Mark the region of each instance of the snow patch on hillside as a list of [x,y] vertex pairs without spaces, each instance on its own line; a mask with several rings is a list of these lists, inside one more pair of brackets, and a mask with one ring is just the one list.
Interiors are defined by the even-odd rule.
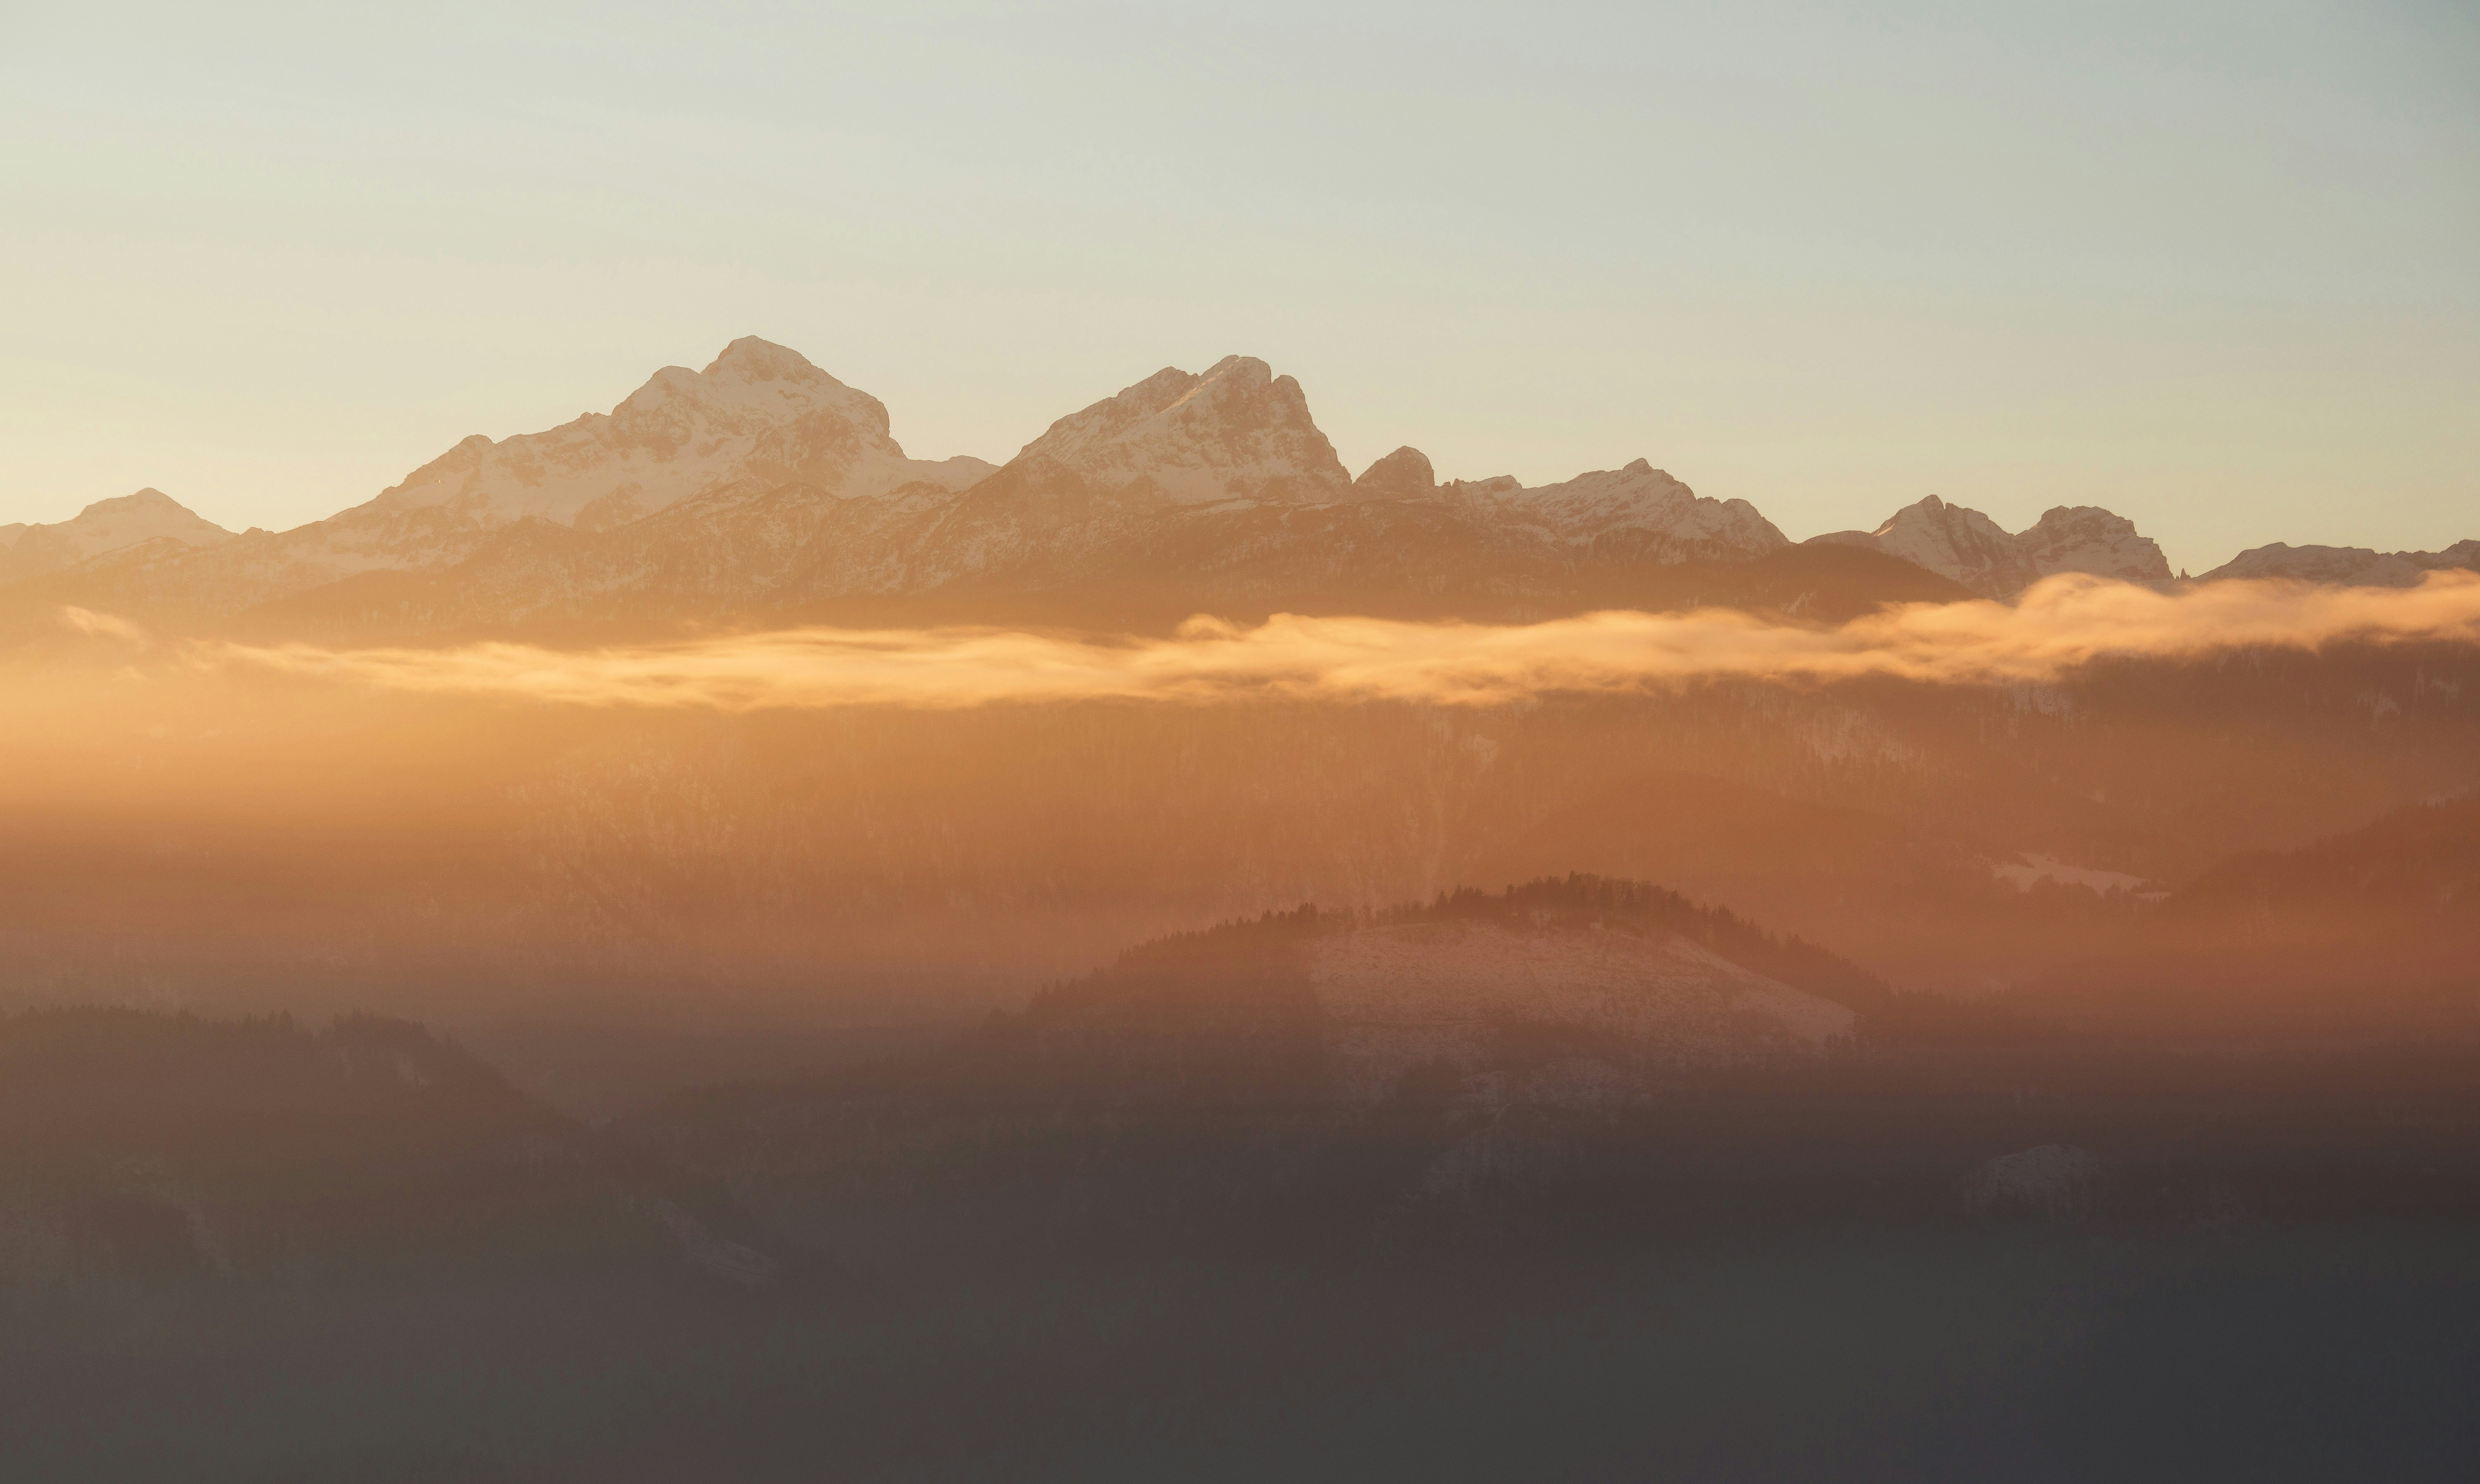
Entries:
[[[1318,941],[1310,948],[1309,981],[1330,1025],[1329,1045],[1342,1082],[1356,1097],[1382,1098],[1414,1066],[1431,1062],[1476,1072],[1498,1061],[1505,1041],[1532,1037],[1545,1041],[1552,1054],[1533,1060],[1538,1072],[1570,1062],[1610,1064],[1631,1073],[1661,1065],[1708,1064],[1815,1051],[1852,1029],[1856,1017],[1843,1007],[1741,967],[1680,935],[1612,929],[1523,931],[1493,923],[1441,922],[1363,930]],[[1565,1065],[1588,1087],[1607,1080]],[[1574,1038],[1563,1051],[1562,1032]]]
[[2146,878],[2127,873],[2072,865],[2046,854],[2020,854],[2016,862],[1992,865],[1992,874],[2021,890],[2028,890],[2044,882],[2084,887],[2099,892],[2122,891],[2157,898],[2167,894],[2154,889]]

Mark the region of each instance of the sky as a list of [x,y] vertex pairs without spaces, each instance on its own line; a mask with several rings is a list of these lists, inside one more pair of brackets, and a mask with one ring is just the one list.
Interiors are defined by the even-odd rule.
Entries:
[[908,453],[1005,458],[1054,420],[1165,367],[1253,353],[1302,381],[1319,422],[1354,471],[1403,443],[1425,449],[1444,477],[1511,473],[1536,484],[1645,456],[1706,495],[1751,499],[1792,537],[1867,525],[1932,492],[2022,528],[2054,503],[2107,505],[2197,572],[2264,541],[2430,549],[2480,533],[2480,10],[2464,3],[1692,4],[781,5],[53,6],[0,0],[0,522],[64,520],[90,501],[154,485],[225,526],[285,528],[362,501],[474,431],[503,438],[607,409],[665,364],[700,366],[743,333],[782,342],[886,402]]

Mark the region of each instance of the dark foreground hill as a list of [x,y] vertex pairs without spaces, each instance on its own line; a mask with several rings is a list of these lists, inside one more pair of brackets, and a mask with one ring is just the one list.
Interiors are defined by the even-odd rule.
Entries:
[[355,1281],[427,1269],[480,1274],[661,1260],[668,1245],[643,1193],[630,1189],[581,1128],[514,1090],[492,1069],[415,1024],[352,1016],[317,1031],[281,1018],[220,1021],[137,1011],[73,1010],[0,1016],[0,1281],[22,1293],[161,1281],[212,1280],[252,1284]]
[[946,1042],[827,1075],[702,1088],[590,1131],[548,1112],[420,1027],[350,1018],[326,1029],[123,1011],[39,1012],[0,1022],[0,1182],[12,1224],[0,1259],[0,1438],[13,1477],[44,1479],[539,1479],[1642,1477],[1710,1479],[2458,1477],[2480,1435],[2465,1401],[2480,1354],[2480,1066],[2452,1049],[2379,1046],[2312,1055],[2142,1054],[1986,1014],[1926,1012],[1828,953],[1640,884],[1572,878],[1374,913],[1298,909],[1150,943]]

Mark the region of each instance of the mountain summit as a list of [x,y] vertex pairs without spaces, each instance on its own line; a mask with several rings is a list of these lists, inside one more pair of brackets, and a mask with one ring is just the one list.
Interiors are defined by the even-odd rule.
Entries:
[[1746,500],[1702,498],[1668,473],[1640,458],[1616,471],[1593,471],[1558,484],[1530,488],[1495,480],[1471,489],[1545,526],[1561,544],[1607,559],[1631,559],[1669,565],[1692,560],[1746,560],[1788,545],[1780,531]]
[[2074,571],[2130,581],[2167,581],[2173,576],[2158,544],[2139,534],[2132,522],[2099,507],[2054,506],[2031,527],[2019,534],[2008,532],[1984,514],[1930,496],[1900,510],[1873,531],[1844,531],[1812,538],[1813,543],[1857,546],[1887,552],[1949,577],[1987,597],[2008,598],[2045,576]]
[[1355,481],[1355,491],[1365,498],[1424,498],[1435,490],[1436,480],[1431,461],[1419,450],[1406,446],[1375,462]]
[[0,583],[58,573],[95,558],[159,541],[169,541],[182,550],[211,547],[231,539],[233,533],[203,519],[151,486],[128,496],[94,501],[70,520],[50,525],[0,525]]
[[2341,585],[2407,587],[2418,585],[2428,572],[2459,569],[2480,572],[2480,540],[2466,539],[2438,551],[2403,551],[2381,553],[2370,549],[2309,545],[2295,548],[2280,542],[2245,550],[2228,563],[2204,575],[2206,580],[2228,578],[2277,578]]
[[208,550],[152,549],[104,574],[17,594],[20,612],[49,616],[65,601],[180,629],[264,612],[279,631],[414,633],[555,619],[681,620],[763,613],[821,602],[929,601],[980,621],[1038,610],[1104,626],[1279,608],[1523,613],[1667,601],[1660,569],[1763,557],[1787,544],[1745,501],[1706,499],[1644,460],[1529,490],[1511,477],[1440,485],[1425,455],[1404,448],[1354,481],[1313,419],[1299,382],[1256,358],[1231,354],[1199,373],[1169,367],[1056,422],[1001,469],[978,459],[912,460],[892,438],[886,407],[787,347],[752,337],[732,342],[703,371],[667,366],[611,409],[535,434],[469,437],[366,503],[283,534],[257,532]]
[[554,429],[497,442],[476,434],[383,493],[367,508],[392,512],[438,506],[489,525],[529,516],[590,529],[613,528],[731,481],[798,482],[845,497],[871,495],[917,480],[957,489],[989,474],[993,466],[969,457],[936,463],[909,459],[891,437],[885,405],[820,370],[797,352],[752,336],[734,341],[702,371],[665,367],[607,414],[587,414]]
[[[1873,529],[1821,535],[1798,550],[1747,500],[1703,497],[1645,458],[1530,488],[1512,476],[1442,480],[1421,450],[1400,447],[1353,479],[1316,422],[1299,382],[1253,356],[1227,355],[1200,373],[1168,367],[1055,422],[1002,467],[972,457],[914,460],[893,438],[887,407],[785,345],[744,336],[699,371],[666,366],[612,407],[537,433],[468,437],[372,499],[301,528],[230,536],[153,491],[100,503],[59,526],[0,526],[0,626],[51,632],[64,602],[173,630],[214,630],[240,619],[273,634],[408,638],[562,620],[661,625],[833,610],[847,619],[1163,627],[1194,615],[1347,612],[1518,621],[1600,607],[1775,606],[1820,621],[1894,601],[1949,601],[1964,590],[2004,600],[2052,573],[2080,572],[2144,583],[2171,578],[2160,549],[2125,519],[2096,506],[2055,506],[2023,533],[1930,496]],[[2349,573],[2348,580],[2405,580],[2431,566],[2470,564],[2464,551],[2394,554],[2271,547],[2213,575]]]
[[1305,395],[1294,377],[1274,375],[1267,362],[1231,354],[1199,375],[1169,368],[1058,422],[1020,451],[1020,460],[1051,459],[1098,488],[1119,489],[1143,478],[1171,503],[1188,505],[1230,499],[1315,502],[1350,498],[1351,480],[1327,438],[1312,422]]

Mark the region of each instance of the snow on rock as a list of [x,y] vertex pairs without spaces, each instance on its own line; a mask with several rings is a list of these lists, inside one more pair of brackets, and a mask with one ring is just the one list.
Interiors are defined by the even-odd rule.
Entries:
[[96,557],[169,537],[187,548],[208,548],[232,539],[232,533],[201,518],[159,491],[148,487],[129,496],[95,501],[68,521],[46,525],[15,525],[0,526],[0,581],[16,580],[62,571]]
[[1231,499],[1315,503],[1352,498],[1352,482],[1326,437],[1314,424],[1299,383],[1290,376],[1276,377],[1264,361],[1233,354],[1199,375],[1169,368],[1058,422],[1020,451],[1020,460],[1046,457],[1104,490],[1118,490],[1145,478],[1172,504],[1198,504]]
[[2131,581],[2164,581],[2172,575],[2157,543],[2139,534],[2132,522],[2096,506],[2052,507],[2032,527],[2019,534],[2008,532],[1983,513],[1930,496],[1900,510],[1873,531],[1839,531],[1810,539],[1813,543],[1861,546],[1899,556],[1991,598],[2009,598],[2043,577],[2071,571]]
[[1872,533],[1877,549],[1954,579],[1973,590],[1992,596],[2007,596],[2030,584],[2037,573],[2016,538],[1979,511],[1948,504],[1934,495],[1900,510]]
[[[44,575],[80,605],[178,626],[283,601],[301,622],[391,623],[413,592],[447,624],[612,611],[691,617],[857,595],[1196,584],[1256,595],[1318,583],[1446,592],[1529,582],[1551,587],[1590,567],[1750,560],[1787,545],[1780,531],[1746,500],[1706,499],[1644,460],[1530,489],[1511,475],[1442,483],[1419,449],[1397,448],[1353,480],[1313,421],[1300,385],[1253,358],[1230,355],[1200,374],[1168,368],[1055,422],[1002,470],[977,459],[910,460],[892,438],[886,407],[786,347],[744,337],[702,371],[663,368],[608,412],[504,440],[471,436],[373,499],[302,528],[233,538],[149,490],[51,527],[0,527],[0,580]],[[1880,549],[2000,598],[2055,571],[2158,581],[2169,574],[2158,549],[2121,518],[2095,507],[2055,507],[2021,536],[1932,496],[1875,528],[1817,538]],[[2442,553],[2349,553],[2335,571],[2418,571],[2439,563],[2480,565],[2480,543]]]
[[[1506,490],[1499,497],[1511,511],[1544,524],[1560,541],[1601,557],[1665,562],[1748,559],[1788,545],[1780,531],[1744,499],[1718,500],[1695,495],[1688,486],[1640,458],[1616,471],[1591,471],[1559,484]],[[1459,488],[1476,492],[1488,486],[1464,485]]]
[[1456,480],[1436,487],[1436,499],[1527,530],[1574,555],[1671,564],[1694,560],[1746,560],[1788,545],[1780,531],[1744,499],[1719,500],[1695,495],[1690,487],[1640,458],[1616,471],[1591,471],[1556,484],[1529,488],[1510,474],[1480,480]]
[[974,457],[912,461],[890,436],[887,410],[874,398],[841,383],[791,350],[750,336],[734,342],[703,371],[664,368],[607,415],[588,414],[552,430],[501,440],[470,436],[375,499],[325,520],[279,533],[256,533],[205,551],[153,563],[142,583],[148,599],[197,612],[229,613],[369,573],[438,571],[472,558],[504,533],[521,534],[529,522],[547,531],[610,532],[701,498],[797,485],[814,501],[850,500],[915,487],[952,492],[981,481],[996,468]]
[[1517,1057],[1517,1075],[1553,1101],[1606,1101],[1614,1070],[1627,1081],[1655,1068],[1814,1053],[1855,1024],[1850,1010],[1738,966],[1678,934],[1606,929],[1528,931],[1492,923],[1448,921],[1367,929],[1316,941],[1309,952],[1309,980],[1328,1025],[1329,1050],[1343,1085],[1358,1098],[1382,1098],[1416,1065],[1441,1062],[1461,1072],[1508,1077],[1502,1053],[1510,1040],[1539,1041],[1548,1054]]
[[2049,509],[2033,526],[2016,538],[2039,577],[2073,572],[2131,581],[2167,581],[2173,576],[2165,556],[2154,540],[2141,536],[2131,521],[2096,506],[2058,506]]
[[2203,581],[2230,578],[2277,578],[2337,585],[2414,587],[2431,571],[2457,569],[2480,571],[2480,540],[2463,540],[2440,551],[2402,551],[2384,554],[2368,549],[2307,546],[2294,548],[2281,542],[2248,550],[2219,568],[2204,574]]
[[1436,483],[1431,460],[1418,450],[1408,446],[1400,448],[1371,465],[1354,483],[1355,494],[1367,499],[1409,499],[1426,497],[1434,493]]
[[442,506],[489,525],[530,516],[591,530],[621,525],[719,486],[753,478],[773,483],[800,482],[842,497],[872,495],[917,480],[958,489],[993,473],[993,466],[969,457],[937,462],[909,460],[891,436],[887,409],[876,399],[839,381],[794,351],[751,336],[733,342],[703,372],[673,366],[659,371],[607,415],[588,414],[552,430],[494,441],[471,436],[362,508],[389,512]]

